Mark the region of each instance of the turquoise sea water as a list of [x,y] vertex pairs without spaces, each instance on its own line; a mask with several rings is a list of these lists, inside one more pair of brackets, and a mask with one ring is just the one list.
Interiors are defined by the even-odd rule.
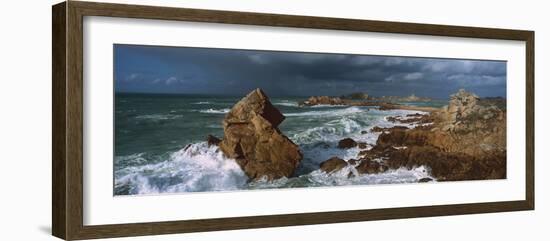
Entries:
[[[281,131],[301,147],[304,157],[294,177],[270,181],[248,182],[247,177],[233,160],[225,158],[216,147],[208,147],[204,141],[209,133],[222,139],[223,135],[222,121],[225,115],[241,97],[186,95],[133,94],[115,94],[115,122],[114,191],[115,195],[133,195],[138,194],[241,190],[246,189],[331,186],[388,183],[401,183],[414,182],[428,175],[423,166],[412,170],[391,170],[385,173],[373,175],[357,175],[353,178],[348,178],[349,172],[356,172],[352,166],[331,175],[318,171],[319,164],[333,156],[337,156],[344,159],[355,158],[360,150],[356,148],[344,150],[335,147],[340,139],[348,137],[373,145],[376,141],[378,134],[374,133],[360,134],[375,126],[387,127],[396,125],[385,120],[387,116],[405,115],[416,112],[400,110],[382,111],[369,107],[324,106],[308,107],[299,107],[298,102],[306,99],[302,97],[285,97],[271,98],[271,102],[285,115],[286,119],[280,126]],[[404,103],[419,106],[442,106],[445,102],[432,102]]]

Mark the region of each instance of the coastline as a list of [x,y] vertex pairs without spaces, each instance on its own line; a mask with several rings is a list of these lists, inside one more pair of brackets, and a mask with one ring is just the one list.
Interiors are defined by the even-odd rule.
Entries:
[[[267,168],[257,166],[246,173],[242,165],[248,163],[249,159],[238,160],[240,155],[230,156],[218,147],[222,139],[212,138],[205,139],[209,132],[200,131],[202,138],[163,155],[162,160],[152,160],[140,150],[128,156],[116,157],[122,165],[115,173],[115,195],[241,190],[254,189],[386,184],[465,180],[496,179],[504,178],[505,174],[499,168],[505,164],[505,151],[496,151],[492,159],[490,154],[478,153],[481,149],[476,147],[463,153],[456,150],[473,144],[447,137],[456,136],[456,132],[476,133],[475,130],[461,129],[460,119],[452,121],[442,118],[450,113],[449,106],[441,108],[392,104],[374,106],[370,104],[302,106],[289,100],[275,98],[273,105],[283,110],[286,119],[281,130],[274,130],[281,121],[265,122],[259,126],[272,126],[273,131],[280,133],[295,143],[302,156],[297,164],[290,165],[285,172],[271,177],[261,174]],[[190,108],[187,113],[210,118],[221,119],[234,109],[213,99],[188,99]],[[172,108],[167,108],[165,114],[172,114],[171,118],[142,118],[138,114],[134,118],[145,123],[182,123],[185,113],[172,113]],[[476,104],[460,110],[478,113],[485,111]],[[496,115],[484,121],[498,123],[506,119]],[[482,139],[483,135],[461,135],[462,139]],[[199,111],[197,107],[206,110],[214,107],[228,111]],[[251,123],[251,127],[258,126],[247,120],[241,119],[235,123]],[[456,130],[447,129],[449,124],[456,125]],[[217,132],[218,137],[225,137],[224,132]],[[456,163],[465,163],[467,170]],[[472,168],[482,172],[472,173]],[[480,121],[477,114],[473,121]],[[262,109],[253,113],[264,113]],[[460,144],[453,147],[453,141]],[[440,165],[446,162],[454,165]],[[260,174],[251,174],[260,170]],[[232,116],[240,118],[241,114]]]
[[[380,133],[375,145],[370,149],[360,152],[356,160],[350,160],[354,163],[359,162],[357,168],[360,173],[382,173],[389,169],[406,168],[410,169],[421,166],[426,166],[433,177],[438,181],[485,180],[506,178],[506,110],[499,108],[492,104],[488,105],[474,94],[461,90],[452,96],[448,105],[439,109],[433,108],[425,108],[393,106],[402,110],[424,111],[426,114],[409,114],[407,118],[393,117],[387,117],[391,122],[414,125],[411,129],[398,126],[387,128],[374,127],[370,130]],[[335,171],[340,167],[332,164],[333,168],[326,171]],[[435,181],[431,179],[423,179],[418,182]],[[336,163],[335,159],[326,161]]]

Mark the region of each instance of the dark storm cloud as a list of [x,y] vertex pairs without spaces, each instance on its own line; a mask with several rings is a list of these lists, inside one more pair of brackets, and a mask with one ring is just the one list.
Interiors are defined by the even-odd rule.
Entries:
[[115,45],[115,89],[120,92],[194,93],[238,95],[243,95],[252,89],[260,87],[272,96],[291,95],[339,95],[360,91],[379,96],[384,95],[408,95],[413,94],[443,99],[460,88],[465,88],[482,96],[506,96],[506,63],[501,61],[487,61],[402,57],[354,55],[263,51],[219,49]]

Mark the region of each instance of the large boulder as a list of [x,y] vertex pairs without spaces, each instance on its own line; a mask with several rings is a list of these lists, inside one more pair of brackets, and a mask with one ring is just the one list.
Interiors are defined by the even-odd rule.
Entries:
[[224,137],[219,146],[222,152],[230,158],[234,158],[249,178],[254,179],[265,177],[269,180],[292,176],[302,158],[302,154],[297,146],[278,129],[279,124],[285,119],[281,112],[272,105],[269,99],[261,89],[256,89],[250,93],[234,105],[223,121],[224,133]]
[[442,130],[447,131],[455,131],[464,129],[467,123],[475,121],[497,119],[501,120],[503,118],[504,112],[494,105],[481,105],[481,100],[478,96],[461,88],[458,92],[450,96],[450,103],[439,112],[439,116],[442,121]]
[[479,107],[477,104],[480,98],[476,95],[472,93],[468,92],[461,88],[457,93],[451,95],[449,103],[443,110],[441,114],[443,120],[452,125],[461,119],[473,113],[478,111]]

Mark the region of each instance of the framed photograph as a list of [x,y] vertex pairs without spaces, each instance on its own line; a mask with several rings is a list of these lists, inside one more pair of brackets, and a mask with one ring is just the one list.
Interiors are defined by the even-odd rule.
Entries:
[[68,240],[253,228],[529,210],[534,210],[534,32],[530,31],[317,17],[68,1],[53,6],[53,92],[52,225],[53,235]]

